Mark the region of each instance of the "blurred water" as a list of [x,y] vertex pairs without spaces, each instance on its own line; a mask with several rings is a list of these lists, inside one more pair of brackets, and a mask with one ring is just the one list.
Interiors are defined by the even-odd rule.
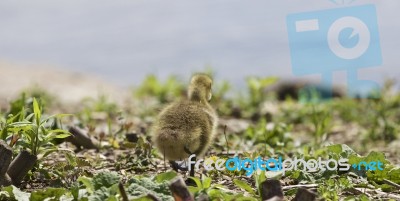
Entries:
[[[8,1],[0,1],[0,60],[50,64],[75,71],[100,75],[105,79],[122,86],[138,84],[146,74],[153,73],[165,78],[168,74],[178,74],[184,77],[193,72],[203,70],[208,65],[214,68],[218,78],[231,80],[239,87],[243,85],[244,77],[248,75],[292,77],[286,26],[286,16],[292,13],[339,7],[330,1],[312,0],[292,1],[288,0],[276,1],[241,1],[237,0],[223,1],[194,1],[174,0],[170,1],[154,0],[118,1],[83,1],[79,0],[57,1],[50,0],[30,1]],[[384,64],[380,67],[364,69],[359,74],[361,78],[379,81],[386,77],[399,77],[398,58],[400,27],[398,23],[400,2],[395,0],[387,0],[376,3]],[[353,5],[359,5],[374,1],[356,1]],[[344,74],[340,72],[336,77],[341,81]],[[305,78],[319,78],[316,74]]]

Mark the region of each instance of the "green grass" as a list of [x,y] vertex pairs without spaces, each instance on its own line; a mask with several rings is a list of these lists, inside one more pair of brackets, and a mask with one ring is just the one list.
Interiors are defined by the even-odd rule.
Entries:
[[[387,181],[400,184],[399,151],[392,143],[399,141],[400,101],[400,93],[389,93],[391,87],[389,83],[381,92],[381,98],[369,99],[356,99],[346,98],[327,100],[320,100],[315,93],[311,100],[300,96],[300,101],[290,99],[280,102],[274,98],[274,94],[265,94],[263,89],[275,82],[277,78],[259,78],[251,77],[247,79],[248,89],[238,97],[226,96],[234,92],[227,81],[216,82],[212,103],[223,120],[232,120],[236,126],[241,121],[248,123],[248,128],[234,129],[229,125],[224,135],[224,125],[220,125],[216,140],[207,156],[226,158],[226,151],[237,151],[241,157],[254,158],[258,156],[266,158],[282,156],[309,159],[337,159],[345,157],[354,162],[362,160],[370,161],[379,160],[385,163],[385,171],[357,171],[353,169],[346,172],[331,170],[308,172],[301,170],[289,170],[285,174],[270,172],[257,172],[247,178],[244,171],[198,171],[194,180],[197,186],[189,188],[194,196],[207,196],[213,200],[256,200],[260,199],[259,184],[267,178],[279,179],[283,186],[317,184],[316,191],[319,197],[328,200],[384,200],[381,191],[394,196],[400,196],[398,189]],[[45,106],[53,101],[51,97],[42,95],[47,101],[41,101],[34,98],[46,93],[42,90],[35,89],[36,93],[30,93],[33,97],[23,94],[6,108],[1,108],[0,138],[13,145],[15,154],[24,149],[45,157],[36,164],[20,186],[1,187],[0,199],[20,200],[28,197],[32,200],[43,200],[44,198],[74,200],[121,200],[121,195],[117,185],[121,182],[131,200],[147,200],[150,193],[164,200],[173,200],[167,183],[177,175],[187,177],[185,173],[170,172],[168,165],[164,169],[164,161],[151,143],[149,133],[152,121],[162,106],[185,95],[185,83],[176,77],[172,76],[163,82],[154,76],[148,76],[142,84],[134,89],[128,105],[119,105],[109,100],[105,94],[97,99],[88,99],[60,124],[59,115],[51,116],[52,108],[44,110]],[[67,136],[63,130],[72,125],[82,127],[88,131],[89,135],[100,142],[99,150],[83,150],[73,153],[76,148],[69,143],[57,143],[55,138],[62,138]],[[296,194],[296,188],[289,188],[283,192],[289,201]],[[130,143],[125,137],[127,133],[136,134],[137,140]],[[239,120],[233,116],[238,111],[242,114]],[[64,150],[65,154],[55,150]]]

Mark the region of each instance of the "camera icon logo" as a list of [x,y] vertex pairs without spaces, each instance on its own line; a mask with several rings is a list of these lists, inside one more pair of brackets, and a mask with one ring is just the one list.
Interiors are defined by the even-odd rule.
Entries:
[[[331,51],[337,56],[344,59],[355,59],[359,57],[365,53],[368,48],[370,44],[370,35],[369,30],[367,26],[364,22],[357,18],[353,17],[342,17],[334,22],[330,27],[328,31],[328,40],[328,45]],[[343,32],[347,29],[351,29],[352,32],[350,36],[343,38],[340,37],[342,32]],[[358,42],[354,45],[350,45],[347,43],[351,43],[351,39],[358,37]],[[350,39],[346,41],[346,38]]]
[[291,14],[287,16],[287,25],[292,66],[293,73],[296,75],[302,75],[324,73],[328,73],[332,74],[335,71],[357,69],[367,67],[382,65],[382,60],[375,5],[361,5],[363,6],[347,7],[301,13]]

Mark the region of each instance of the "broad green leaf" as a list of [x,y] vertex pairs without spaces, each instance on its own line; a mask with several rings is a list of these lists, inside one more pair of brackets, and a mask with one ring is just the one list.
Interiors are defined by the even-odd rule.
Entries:
[[40,201],[44,200],[55,201],[60,200],[61,196],[62,196],[68,192],[66,189],[60,188],[48,188],[41,190],[37,190],[31,193],[31,196],[30,201]]
[[200,191],[201,189],[198,187],[191,186],[187,186],[187,187],[189,191],[190,192],[194,194]]
[[210,187],[211,185],[211,181],[213,180],[209,177],[204,177],[203,180],[202,185],[203,183],[203,188],[206,189]]
[[[347,158],[351,155],[355,155],[357,153],[347,145],[345,144],[337,144],[333,145],[327,146],[327,150],[343,158]],[[335,159],[339,159],[337,158],[335,157]]]
[[253,189],[250,185],[243,181],[236,179],[232,180],[234,181],[235,185],[242,189],[246,190],[248,192],[253,195],[255,195],[255,193]]
[[193,180],[196,184],[199,189],[203,189],[203,187],[202,183],[200,179],[196,177],[188,177],[192,179],[193,179]]
[[327,146],[328,151],[332,152],[339,155],[342,151],[342,145],[340,144],[337,144],[333,145]]
[[77,181],[83,183],[83,184],[86,188],[86,189],[91,195],[94,191],[94,186],[92,182],[92,179],[84,176],[82,176],[78,178]]
[[207,192],[208,196],[212,199],[216,199],[218,198],[222,199],[223,197],[223,192],[221,190],[217,189],[211,189]]
[[155,181],[160,183],[165,181],[169,181],[176,177],[177,175],[178,174],[174,171],[170,171],[168,172],[162,173],[157,175],[154,179],[155,179]]

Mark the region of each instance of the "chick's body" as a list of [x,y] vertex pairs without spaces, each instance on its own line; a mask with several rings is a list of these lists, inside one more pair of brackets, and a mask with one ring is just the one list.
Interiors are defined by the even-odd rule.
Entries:
[[153,141],[160,152],[163,155],[169,160],[182,160],[187,158],[190,154],[203,155],[207,149],[214,137],[218,119],[217,115],[213,108],[209,105],[207,100],[211,99],[211,79],[205,75],[195,75],[192,79],[189,89],[188,98],[187,100],[181,100],[171,104],[161,111],[153,128]]

